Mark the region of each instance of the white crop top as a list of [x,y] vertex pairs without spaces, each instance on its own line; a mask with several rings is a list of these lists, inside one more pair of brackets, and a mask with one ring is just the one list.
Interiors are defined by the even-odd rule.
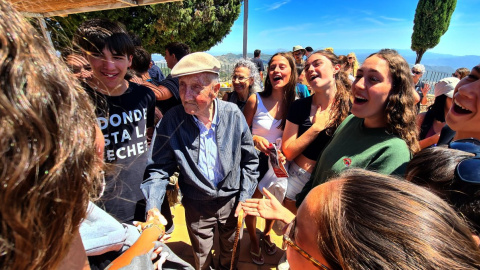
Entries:
[[252,123],[252,134],[260,136],[265,138],[271,143],[275,143],[277,138],[281,138],[283,134],[283,129],[276,128],[281,124],[281,119],[277,120],[273,118],[265,107],[259,94],[256,92],[257,100],[257,107]]

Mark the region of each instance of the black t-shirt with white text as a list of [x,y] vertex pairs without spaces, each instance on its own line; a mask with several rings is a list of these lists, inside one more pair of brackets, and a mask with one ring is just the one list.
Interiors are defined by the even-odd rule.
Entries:
[[92,89],[88,85],[84,86],[94,102],[96,109],[97,120],[105,139],[105,154],[104,159],[106,163],[111,164],[106,175],[106,186],[104,194],[97,204],[120,221],[124,222],[132,220],[135,215],[144,217],[145,213],[134,213],[144,211],[140,205],[144,198],[140,189],[146,165],[148,148],[147,139],[147,128],[154,126],[155,95],[149,88],[130,82],[129,87],[121,96],[110,96],[104,95]]

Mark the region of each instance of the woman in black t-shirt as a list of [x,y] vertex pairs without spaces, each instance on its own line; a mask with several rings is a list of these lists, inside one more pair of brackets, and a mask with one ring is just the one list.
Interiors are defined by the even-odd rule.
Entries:
[[345,86],[348,79],[340,66],[339,60],[335,54],[327,51],[317,51],[310,56],[306,62],[305,69],[306,80],[314,91],[314,95],[303,99],[296,100],[290,108],[282,140],[282,151],[288,160],[293,160],[290,166],[287,193],[284,202],[286,207],[296,214],[295,197],[309,179],[314,168],[318,157],[326,146],[338,125],[347,117],[350,109],[350,103],[348,91]]

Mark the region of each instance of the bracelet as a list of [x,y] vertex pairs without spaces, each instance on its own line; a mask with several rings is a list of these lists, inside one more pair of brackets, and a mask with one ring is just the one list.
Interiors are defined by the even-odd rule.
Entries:
[[154,226],[158,228],[159,230],[163,230],[162,229],[159,224],[153,223],[151,223],[149,224],[143,228],[143,231]]

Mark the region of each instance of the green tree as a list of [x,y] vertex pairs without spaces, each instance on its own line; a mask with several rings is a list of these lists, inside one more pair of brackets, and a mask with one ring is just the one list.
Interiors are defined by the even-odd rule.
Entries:
[[441,36],[445,34],[449,26],[452,14],[454,12],[457,0],[419,0],[417,6],[415,15],[411,49],[416,52],[417,56],[416,59],[416,63],[420,63],[423,55],[428,49],[433,48],[439,43]]
[[65,17],[53,17],[46,20],[56,48],[60,50],[71,45],[73,34],[80,24],[86,20],[94,18],[105,18],[122,23],[128,31],[136,34],[141,38],[143,47],[151,53],[164,53],[166,44],[174,41],[188,44],[192,51],[206,51],[221,41],[229,32],[234,22],[240,14],[242,0],[186,0],[182,2],[173,2],[154,5],[76,14]]

